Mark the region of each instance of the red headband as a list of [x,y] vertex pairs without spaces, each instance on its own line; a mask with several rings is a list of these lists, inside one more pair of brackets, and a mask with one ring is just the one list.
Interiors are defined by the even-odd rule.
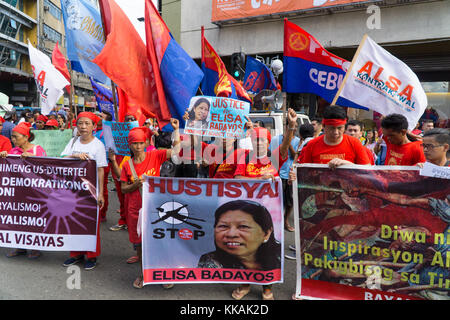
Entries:
[[84,117],[88,118],[92,120],[94,124],[97,124],[99,122],[100,118],[93,113],[91,112],[83,112],[79,113],[76,120],[78,121],[79,119]]
[[270,131],[263,127],[256,127],[255,129],[254,127],[251,133],[251,137],[252,139],[261,138],[267,138],[267,139],[270,144],[271,140],[271,136]]
[[11,130],[14,131],[18,133],[27,136],[29,139],[30,135],[31,124],[27,122],[22,122],[20,123]]
[[58,121],[54,119],[52,119],[48,120],[45,124],[45,126],[54,126],[58,127],[59,126]]
[[347,121],[346,119],[323,119],[322,122],[323,125],[340,126],[344,125],[348,122]]
[[128,136],[128,142],[129,144],[137,142],[145,142],[146,140],[151,138],[152,134],[149,128],[145,127],[138,127],[131,129]]
[[36,120],[36,121],[40,121],[44,122],[44,123],[48,121],[48,117],[47,117],[44,115],[39,115]]

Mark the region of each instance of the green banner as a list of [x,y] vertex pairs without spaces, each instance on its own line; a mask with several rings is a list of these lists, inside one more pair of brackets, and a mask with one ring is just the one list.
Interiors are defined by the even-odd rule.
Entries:
[[32,143],[36,145],[43,147],[46,152],[48,157],[59,157],[67,144],[72,138],[72,129],[67,129],[65,130],[33,130],[35,137]]

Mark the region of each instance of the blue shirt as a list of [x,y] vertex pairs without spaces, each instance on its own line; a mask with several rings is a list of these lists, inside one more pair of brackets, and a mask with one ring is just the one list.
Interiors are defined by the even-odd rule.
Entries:
[[[294,159],[293,160],[293,155],[289,149],[288,154],[288,158],[287,160],[280,169],[279,172],[279,176],[283,179],[288,179],[291,166],[292,166]],[[281,144],[283,139],[283,135],[279,135],[275,137],[274,137],[271,142],[269,148],[272,152],[278,148]],[[297,150],[300,140],[299,138],[294,136],[294,137],[291,142],[291,146],[292,146],[294,150]]]

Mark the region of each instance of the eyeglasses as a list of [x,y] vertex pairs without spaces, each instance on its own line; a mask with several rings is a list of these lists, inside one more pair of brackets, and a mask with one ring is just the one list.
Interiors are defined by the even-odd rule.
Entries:
[[426,144],[422,144],[423,149],[433,150],[433,149],[438,147],[443,145],[439,144],[441,145]]

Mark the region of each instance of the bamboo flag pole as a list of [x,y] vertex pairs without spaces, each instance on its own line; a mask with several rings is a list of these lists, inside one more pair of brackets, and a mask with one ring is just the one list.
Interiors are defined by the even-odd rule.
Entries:
[[70,80],[70,84],[69,103],[69,108],[73,113],[75,115],[75,119],[77,116],[77,110],[76,105],[74,108],[73,101],[74,86],[73,81],[73,72],[70,61],[69,60],[69,66]]
[[340,96],[341,92],[344,87],[356,61],[365,42],[368,36],[369,35],[365,34],[362,39],[356,52],[352,60],[352,62],[348,70],[347,71],[342,83],[331,104],[331,105],[335,105],[339,96]]

